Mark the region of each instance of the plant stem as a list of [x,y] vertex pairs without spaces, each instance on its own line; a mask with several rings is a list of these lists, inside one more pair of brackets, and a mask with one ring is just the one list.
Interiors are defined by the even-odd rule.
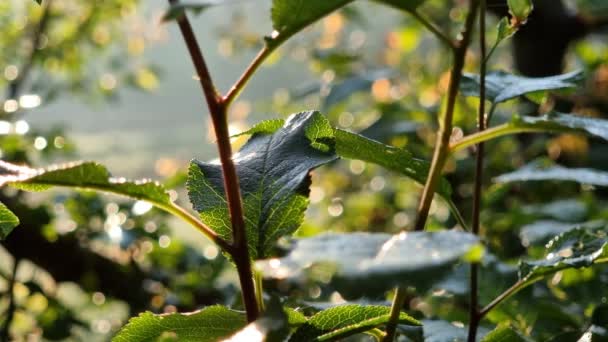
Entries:
[[432,33],[443,43],[454,50],[457,47],[454,41],[434,23],[427,18],[417,10],[413,10],[415,11],[408,12]]
[[[249,323],[255,321],[260,313],[256,298],[254,282],[247,242],[243,209],[237,173],[233,160],[227,118],[227,107],[215,87],[198,43],[185,13],[177,19],[178,24],[194,64],[209,110],[217,139],[226,196],[231,219],[233,237],[231,255],[236,265],[239,277],[243,299]],[[177,4],[179,0],[169,0],[170,4]]]
[[14,289],[16,281],[16,276],[18,268],[20,261],[20,259],[15,258],[12,271],[12,275],[9,282],[8,287],[8,291],[9,303],[7,311],[5,315],[5,320],[3,325],[0,331],[0,342],[9,342],[9,332],[14,316],[16,305],[14,295]]
[[[453,50],[453,56],[454,60],[450,80],[448,91],[446,109],[444,114],[440,123],[440,127],[431,167],[424,189],[417,212],[417,219],[414,227],[416,231],[422,231],[425,227],[434,193],[442,173],[446,160],[449,155],[449,144],[453,123],[453,116],[466,56],[468,48],[470,44],[474,24],[479,4],[479,0],[470,0],[469,7],[462,38],[455,46]],[[398,287],[391,308],[391,317],[387,325],[385,342],[390,342],[394,340],[399,314],[403,306],[406,295],[406,288]]]
[[510,297],[525,287],[533,282],[524,281],[520,280],[496,298],[489,304],[481,310],[479,312],[477,316],[479,320],[480,320],[492,310],[502,302]]
[[226,107],[227,107],[237,98],[248,82],[258,69],[263,63],[272,53],[275,49],[268,46],[269,45],[265,45],[256,56],[237,81],[231,88],[223,98],[223,101]]
[[[478,131],[483,132],[486,128],[485,106],[486,96],[486,69],[485,57],[487,53],[486,48],[485,26],[486,10],[486,0],[480,0],[480,15],[479,19],[480,31],[480,49],[481,61],[480,70],[480,89],[478,117]],[[482,194],[483,168],[485,147],[483,142],[477,145],[476,165],[473,198],[472,221],[472,234],[479,235],[480,230],[480,218]],[[470,266],[470,282],[469,323],[468,342],[475,342],[479,323],[479,318],[478,314],[479,300],[478,294],[479,281],[478,277],[479,269],[479,263],[472,263]]]
[[543,126],[521,123],[516,123],[510,122],[487,129],[484,131],[469,135],[449,146],[450,153],[454,153],[477,144],[503,136],[512,134],[542,132],[571,132],[576,130],[572,129],[548,124],[548,125]]
[[219,236],[218,236],[216,232],[206,225],[183,208],[174,203],[168,206],[162,205],[158,205],[158,207],[175,216],[180,218],[196,228],[217,245],[228,253],[232,254],[233,250],[233,246]]

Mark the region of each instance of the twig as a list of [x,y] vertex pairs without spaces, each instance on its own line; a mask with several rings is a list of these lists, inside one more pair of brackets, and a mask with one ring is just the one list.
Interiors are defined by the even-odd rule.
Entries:
[[[481,57],[480,74],[480,84],[478,118],[478,131],[483,132],[486,128],[485,106],[486,94],[486,72],[487,66],[485,57],[487,53],[486,48],[485,26],[486,10],[486,0],[480,0],[480,16],[479,20],[480,30],[480,53]],[[483,166],[484,160],[485,144],[482,142],[477,145],[476,165],[474,187],[472,217],[472,234],[479,235],[480,230],[480,218],[482,194]],[[475,342],[479,323],[478,309],[479,303],[479,279],[478,275],[479,271],[479,263],[472,263],[470,267],[470,291],[469,314],[469,323],[468,342]]]
[[427,18],[417,10],[415,10],[410,12],[415,19],[416,19],[432,33],[443,43],[454,50],[457,47],[454,41],[434,23]]
[[8,291],[9,303],[7,311],[5,315],[6,317],[2,329],[0,329],[0,342],[9,342],[9,332],[14,316],[16,305],[14,295],[14,289],[16,281],[16,276],[18,268],[20,261],[20,259],[15,258],[12,271],[12,275],[9,282],[8,287]]
[[[477,11],[479,6],[479,0],[471,0],[469,4],[469,8],[462,37],[453,50],[454,58],[454,63],[452,68],[448,93],[446,110],[440,122],[440,127],[433,160],[418,209],[415,230],[420,232],[424,229],[435,190],[441,176],[449,151],[449,144],[452,131],[454,110],[457,96],[459,92],[459,87],[465,62],[466,54],[471,41],[472,33]],[[396,292],[391,309],[391,316],[387,325],[385,342],[390,342],[394,340],[399,314],[404,303],[406,289],[399,287]]]
[[489,304],[479,311],[478,316],[479,321],[492,310],[502,302],[516,293],[531,283],[531,282],[520,280],[496,298]]
[[254,75],[257,70],[263,63],[272,53],[275,49],[268,46],[269,45],[265,45],[256,56],[237,81],[231,88],[223,98],[224,106],[229,106],[239,95],[253,75]]
[[[252,322],[256,320],[259,314],[259,309],[256,298],[254,282],[247,242],[243,209],[237,173],[233,160],[227,121],[227,107],[222,98],[216,90],[202,53],[187,16],[183,14],[177,20],[180,29],[194,64],[208,106],[218,143],[219,154],[222,167],[225,191],[231,219],[233,236],[231,256],[236,265],[239,278],[248,321]],[[169,0],[170,4],[177,4],[179,0]]]

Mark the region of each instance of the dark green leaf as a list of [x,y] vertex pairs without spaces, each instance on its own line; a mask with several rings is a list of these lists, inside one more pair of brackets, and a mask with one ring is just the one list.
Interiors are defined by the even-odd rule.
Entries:
[[[463,325],[441,320],[423,320],[424,342],[467,342],[468,331],[467,327]],[[480,341],[489,331],[483,327],[479,327],[477,337],[477,341]]]
[[426,1],[427,0],[374,0],[376,1],[393,7],[399,9],[411,12],[415,11],[420,5]]
[[[325,310],[318,313],[313,316],[293,334],[290,340],[294,342],[323,341],[334,341],[345,338],[352,335],[370,330],[385,324],[389,320],[390,314],[390,307],[380,306],[343,305]],[[414,325],[421,325],[421,323],[413,318],[402,312],[399,318],[399,324]]]
[[478,238],[468,233],[453,231],[444,231],[440,232],[405,232],[398,235],[361,233],[343,234],[332,233],[294,241],[293,246],[285,257],[258,262],[266,277],[282,280],[300,282],[314,269],[323,269],[329,277],[333,274],[333,281],[343,294],[350,296],[359,296],[363,294],[380,293],[397,285],[415,286],[423,290],[432,284],[438,282],[451,270],[452,266],[479,249]]
[[197,1],[186,1],[175,4],[172,4],[165,14],[163,15],[162,20],[164,22],[174,20],[178,18],[186,13],[186,11],[190,11],[196,14],[199,14],[203,11],[212,6],[222,4],[227,2],[224,0],[201,0]]
[[532,11],[533,7],[532,0],[507,0],[508,5],[510,13],[520,22],[525,22]]
[[131,342],[156,341],[165,338],[172,338],[179,341],[206,342],[216,342],[233,334],[246,325],[246,319],[244,313],[231,310],[225,307],[217,305],[209,307],[197,312],[188,314],[179,314],[155,315],[148,312],[141,314],[137,317],[130,319],[129,323],[122,328],[117,335],[113,338],[113,342]]
[[578,268],[591,266],[594,264],[608,262],[608,236],[605,225],[591,227],[579,227],[568,231],[552,239],[547,245],[547,255],[544,260],[532,261],[520,261],[519,274],[520,279],[526,282],[533,282],[547,275],[552,274],[561,270],[571,268]]
[[529,181],[568,181],[599,186],[608,186],[608,172],[601,171],[583,168],[570,169],[559,166],[552,166],[546,167],[542,166],[537,163],[532,163],[513,172],[502,175],[494,179],[497,183],[503,183]]
[[518,333],[509,327],[499,327],[491,332],[483,338],[482,342],[524,342],[529,341],[523,337]]
[[328,109],[344,101],[354,94],[360,92],[368,91],[376,80],[393,77],[395,76],[394,70],[384,69],[370,71],[356,76],[351,77],[331,86],[329,93],[325,98],[323,108]]
[[20,222],[18,217],[12,212],[2,203],[0,201],[0,240],[5,239],[11,232],[14,228],[18,226]]
[[28,167],[15,165],[0,161],[0,186],[9,185],[29,191],[41,191],[53,186],[69,187],[113,193],[140,200],[145,200],[160,206],[166,206],[171,204],[169,196],[165,189],[159,184],[150,180],[130,181],[123,178],[113,178],[106,168],[98,163],[90,162],[79,162],[50,166],[43,169],[33,169]]
[[[500,103],[524,95],[535,92],[562,89],[577,87],[579,82],[583,76],[582,72],[578,71],[562,75],[538,78],[532,78],[510,74],[505,72],[500,71],[489,73],[486,77],[486,95],[488,100],[495,103]],[[479,97],[480,80],[479,75],[465,74],[462,81],[461,86],[462,93],[466,96],[470,96]]]
[[271,47],[276,47],[289,38],[301,30],[332,12],[340,8],[354,0],[273,0],[272,5],[271,14],[274,31],[270,37],[267,37],[267,44]]
[[[292,233],[299,227],[308,204],[308,195],[310,179],[309,172],[313,169],[336,159],[333,144],[333,131],[326,119],[317,112],[306,112],[290,116],[282,128],[271,134],[266,130],[253,129],[256,132],[233,159],[238,173],[243,198],[249,246],[252,258],[262,258],[268,256],[279,238]],[[230,239],[232,235],[229,215],[224,193],[221,166],[217,163],[205,163],[194,161],[191,165],[189,174],[188,187],[190,199],[203,221],[215,229],[219,235],[226,239]]]

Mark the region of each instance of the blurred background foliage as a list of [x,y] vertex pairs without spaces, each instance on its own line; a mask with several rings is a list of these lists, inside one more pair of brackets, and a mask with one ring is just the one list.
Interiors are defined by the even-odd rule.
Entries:
[[[106,340],[131,316],[145,310],[156,312],[190,311],[215,302],[240,307],[235,275],[217,248],[143,202],[132,203],[89,193],[54,192],[50,197],[4,189],[0,197],[23,221],[0,247],[0,340]],[[213,135],[202,123],[192,132],[200,140],[184,140],[163,121],[158,121],[163,134],[143,137],[157,140],[156,145],[134,144],[134,149],[115,147],[113,132],[104,132],[102,141],[70,138],[70,132],[49,111],[66,108],[54,103],[80,103],[110,111],[156,97],[174,93],[171,68],[154,64],[147,49],[163,49],[167,26],[159,22],[165,5],[159,1],[156,12],[135,0],[44,0],[41,7],[32,1],[11,0],[0,2],[0,154],[4,160],[39,165],[78,158],[92,159],[86,152],[98,148],[87,144],[111,144],[111,170],[128,164],[127,176],[154,176],[176,189],[172,196],[182,199],[187,159],[195,154],[213,157]],[[448,82],[449,53],[416,19],[368,2],[360,2],[332,14],[274,54],[244,97],[231,108],[231,130],[237,134],[261,118],[284,117],[291,113],[313,108],[321,109],[335,125],[392,145],[407,148],[420,158],[430,159],[437,121]],[[506,137],[488,144],[482,228],[492,255],[482,271],[481,303],[487,303],[516,280],[514,260],[522,256],[542,257],[542,244],[561,227],[593,220],[608,220],[605,190],[577,184],[536,183],[492,185],[491,178],[539,158],[548,163],[608,170],[608,150],[591,138],[564,134]],[[414,219],[420,186],[381,168],[358,161],[341,161],[314,171],[307,221],[297,235],[308,236],[327,231],[397,231],[408,228]],[[608,114],[608,47],[601,26],[575,37],[557,36],[547,28],[531,25],[515,37],[515,51],[507,43],[500,46],[490,63],[490,70],[506,70],[525,74],[530,65],[541,67],[550,62],[530,45],[549,36],[558,41],[552,54],[563,72],[583,68],[587,81],[577,91],[544,97],[540,105],[516,99],[501,107],[492,122],[508,121],[514,113],[532,115],[556,108],[590,116]],[[509,323],[535,340],[568,341],[568,333],[585,331],[595,308],[608,302],[608,268],[564,271],[523,291],[490,314],[486,323]],[[214,71],[219,84],[228,86],[261,44],[267,23],[269,0],[250,0],[210,9],[194,20],[213,38],[204,43],[212,55],[212,70],[235,69],[223,74]],[[449,320],[456,328],[466,321],[467,268],[462,267],[430,293],[412,293],[407,309],[420,318]],[[450,160],[445,171],[455,188],[455,200],[466,217],[470,211],[474,165],[471,151],[463,151]],[[428,0],[420,11],[455,37],[463,20],[465,0]],[[338,292],[323,283],[323,273],[320,279],[294,291],[293,304],[310,309],[344,301]],[[567,26],[608,16],[605,1],[563,1]],[[194,82],[179,84],[192,89],[194,96],[186,101],[174,100],[164,120],[181,121],[175,114],[187,109],[195,122],[206,120]],[[455,137],[475,130],[477,99],[460,97],[455,120]],[[429,227],[452,227],[456,223],[444,203],[434,202]],[[142,150],[153,146],[172,145],[177,141],[197,142],[176,155]],[[92,116],[68,110],[62,118],[72,127]],[[191,65],[181,49],[163,52],[176,64]],[[477,72],[480,54],[474,49],[467,59],[466,71]],[[489,16],[488,39],[496,37],[497,16]],[[547,1],[538,1],[531,23],[544,13]],[[142,159],[133,167],[129,153],[153,155]],[[120,119],[114,118],[104,125],[121,125]],[[233,145],[242,146],[245,138],[236,138]],[[501,15],[505,7],[489,7]],[[96,119],[103,127],[104,115]],[[260,5],[253,13],[247,7]]]

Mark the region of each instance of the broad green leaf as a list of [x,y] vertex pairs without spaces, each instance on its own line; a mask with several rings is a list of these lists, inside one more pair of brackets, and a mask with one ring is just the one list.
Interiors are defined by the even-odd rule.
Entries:
[[2,203],[0,201],[0,240],[4,239],[10,234],[12,230],[20,224],[19,218]]
[[415,11],[420,5],[426,1],[427,0],[374,0],[376,1],[393,7],[399,9],[411,12]]
[[584,168],[573,168],[571,169],[560,166],[551,166],[545,167],[534,162],[513,172],[501,175],[493,180],[498,183],[522,182],[529,181],[568,181],[599,186],[608,186],[608,172]]
[[508,5],[510,13],[521,23],[525,22],[531,13],[533,9],[533,5],[532,0],[507,0]]
[[268,45],[272,48],[277,46],[295,34],[323,17],[353,1],[354,0],[273,0],[272,4],[271,15],[274,31],[271,36],[266,39]]
[[412,286],[418,287],[423,291],[432,284],[439,282],[451,270],[453,265],[464,259],[470,252],[477,249],[479,245],[478,238],[469,233],[453,231],[443,231],[439,232],[404,232],[397,235],[361,233],[341,234],[332,233],[294,241],[292,246],[285,257],[257,262],[266,277],[296,283],[304,280],[311,272],[322,269],[327,276],[331,276],[336,287],[345,295],[353,297],[365,294],[380,293],[397,285]]
[[[357,134],[338,129],[335,129],[336,145],[336,151],[339,156],[343,158],[360,160],[376,164],[393,171],[398,172],[413,179],[423,185],[426,181],[430,166],[428,162],[415,158],[409,151],[380,143]],[[451,184],[443,177],[436,191],[445,199],[450,199],[452,193]]]
[[[352,335],[370,330],[385,324],[390,319],[390,307],[382,306],[365,306],[354,304],[356,305],[346,305],[334,307],[320,312],[311,317],[306,323],[296,330],[289,340],[291,342],[334,341],[342,339]],[[421,325],[421,323],[405,313],[401,313],[399,319],[399,324],[412,325]]]
[[9,185],[28,191],[41,191],[53,186],[69,187],[87,190],[93,190],[112,193],[129,197],[135,199],[148,201],[163,207],[171,204],[170,197],[164,188],[159,184],[150,180],[130,181],[123,178],[114,178],[104,166],[93,162],[77,162],[66,164],[54,165],[41,169],[35,169],[24,166],[20,166],[0,161],[0,186]]
[[[268,130],[257,131],[237,154],[233,158],[237,170],[243,199],[248,241],[252,258],[263,258],[269,256],[276,242],[280,237],[291,234],[299,227],[308,204],[308,196],[310,179],[309,172],[313,169],[336,159],[333,144],[333,131],[326,119],[317,112],[306,112],[290,116],[282,128],[271,134],[267,134]],[[210,226],[222,237],[229,240],[232,235],[228,208],[225,199],[221,166],[216,162],[206,163],[195,161],[190,166],[188,185],[189,196],[194,207],[200,214],[202,220]]]
[[523,337],[518,333],[509,327],[501,327],[497,328],[491,332],[482,339],[482,342],[524,342],[529,341]]
[[[486,77],[486,95],[488,100],[495,103],[500,103],[524,95],[536,92],[543,91],[572,88],[577,87],[583,76],[582,72],[578,71],[556,76],[537,78],[532,78],[510,74],[502,71],[488,73]],[[461,84],[462,93],[466,96],[479,97],[480,79],[479,75],[469,74],[464,74]]]
[[186,13],[186,11],[190,11],[195,14],[199,14],[203,11],[212,6],[222,4],[228,2],[225,0],[201,0],[197,1],[184,1],[176,4],[172,4],[162,18],[163,22],[174,20],[178,18]]
[[229,338],[224,340],[224,342],[282,342],[287,338],[290,332],[290,322],[285,310],[282,307],[278,299],[272,298],[265,312],[254,322],[249,324],[241,330]]
[[520,262],[519,271],[519,278],[526,283],[531,283],[545,276],[559,271],[564,269],[588,267],[600,263],[608,262],[608,234],[605,225],[591,227],[579,227],[568,231],[552,239],[546,246],[547,252],[545,259],[536,261],[524,261]]
[[184,314],[174,313],[176,314],[156,315],[149,312],[143,313],[136,317],[130,319],[128,324],[124,326],[112,340],[114,342],[137,342],[160,341],[168,339],[190,342],[215,342],[230,336],[246,325],[246,318],[244,313],[231,310],[222,306],[216,305],[204,309],[194,313]]
[[[423,330],[424,342],[467,342],[468,328],[460,323],[453,323],[441,320],[423,320]],[[411,329],[400,327],[401,332],[415,341],[417,337],[416,332],[411,331]],[[483,327],[479,327],[476,341],[480,341],[489,331]]]

